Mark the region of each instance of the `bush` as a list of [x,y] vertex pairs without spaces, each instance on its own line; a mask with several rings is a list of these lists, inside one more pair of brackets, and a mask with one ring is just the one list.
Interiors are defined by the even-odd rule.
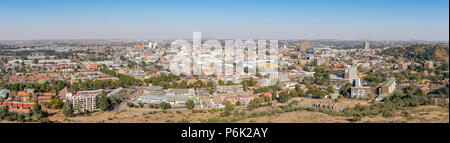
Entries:
[[192,100],[190,100],[186,102],[186,107],[189,109],[193,109],[195,105],[195,102]]
[[352,121],[360,121],[361,120],[361,116],[356,115],[358,116],[353,116]]
[[129,102],[127,102],[127,106],[131,108],[135,106],[133,103]]
[[231,116],[231,112],[228,110],[225,111],[220,114],[221,117],[226,117]]
[[394,116],[394,113],[391,111],[386,111],[382,113],[382,116],[385,117],[389,118]]
[[215,109],[211,109],[210,112],[210,114],[215,114],[216,110]]
[[230,103],[232,102],[226,101],[225,104],[225,110],[229,111],[233,111],[234,110],[234,106]]

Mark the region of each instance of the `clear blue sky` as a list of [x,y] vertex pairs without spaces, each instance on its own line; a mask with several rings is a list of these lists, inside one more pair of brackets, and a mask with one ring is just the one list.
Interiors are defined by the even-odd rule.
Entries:
[[221,38],[244,39],[252,38],[281,39],[332,39],[355,40],[409,40],[413,39],[426,40],[449,40],[449,0],[271,0],[153,0],[16,0],[0,0],[0,40],[45,39],[161,39],[169,38],[178,39],[192,38],[192,32],[196,31],[201,32],[204,38]]

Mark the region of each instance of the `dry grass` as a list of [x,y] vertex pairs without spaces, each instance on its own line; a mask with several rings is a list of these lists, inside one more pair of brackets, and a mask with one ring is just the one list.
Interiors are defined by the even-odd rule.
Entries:
[[[382,117],[381,115],[377,116],[368,117],[364,117],[356,123],[449,123],[449,110],[445,108],[437,106],[424,106],[416,108],[407,110],[408,114],[406,116],[404,111],[397,111],[394,117],[388,118]],[[297,111],[295,112],[283,113],[275,116],[251,118],[240,121],[240,122],[245,123],[253,122],[262,123],[325,123],[347,123],[351,122],[352,117],[344,117],[332,116],[322,113],[318,112],[304,111]]]

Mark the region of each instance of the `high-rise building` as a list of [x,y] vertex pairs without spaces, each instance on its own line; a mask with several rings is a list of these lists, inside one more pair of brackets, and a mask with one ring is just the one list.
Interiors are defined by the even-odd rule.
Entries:
[[357,67],[355,66],[350,66],[350,65],[345,69],[345,73],[344,78],[351,81],[356,80],[358,77],[357,71]]
[[97,100],[100,96],[103,90],[101,89],[99,90],[82,91],[78,91],[77,94],[72,96],[68,98],[69,103],[71,104],[73,109],[77,109],[78,108],[82,111],[93,111],[97,110]]
[[370,43],[369,42],[365,42],[364,48],[366,49],[364,50],[370,50]]
[[305,40],[301,40],[299,44],[300,48],[301,53],[302,52],[306,52],[306,49],[309,48],[310,44],[309,41]]

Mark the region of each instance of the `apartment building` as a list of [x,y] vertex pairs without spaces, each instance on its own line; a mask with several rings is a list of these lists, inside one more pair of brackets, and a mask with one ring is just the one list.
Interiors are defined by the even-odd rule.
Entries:
[[96,111],[97,109],[97,104],[96,106],[97,98],[99,98],[103,90],[101,89],[99,90],[81,91],[79,91],[73,96],[68,99],[74,109],[78,108],[79,107],[81,111]]

